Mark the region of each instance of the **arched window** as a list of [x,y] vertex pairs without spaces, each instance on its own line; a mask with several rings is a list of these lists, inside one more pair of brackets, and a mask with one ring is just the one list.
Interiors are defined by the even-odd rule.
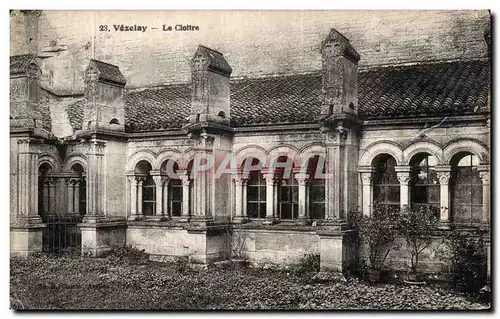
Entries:
[[73,204],[73,211],[82,215],[86,214],[86,182],[84,169],[82,165],[76,162],[71,168],[72,173],[73,173],[77,176],[73,181],[72,189],[74,193],[73,196],[74,201]]
[[395,170],[396,160],[391,155],[385,154],[380,154],[373,161],[373,163],[375,170],[373,177],[373,199],[374,203],[386,206],[390,206],[394,209],[398,209],[400,206],[400,184]]
[[175,161],[171,160],[167,160],[162,167],[162,174],[165,173],[168,177],[168,184],[165,186],[168,187],[168,209],[172,217],[173,216],[182,216],[183,189],[182,182],[179,175],[180,171],[179,164]]
[[310,215],[312,219],[325,219],[325,162],[324,158],[319,156],[315,156],[309,159],[307,172],[309,176],[310,183],[309,188],[309,205]]
[[452,158],[451,165],[452,168],[450,184],[451,188],[451,210],[453,221],[459,223],[465,223],[480,222],[482,218],[482,182],[477,167],[479,164],[479,158],[475,155],[463,152],[456,155]]
[[247,214],[249,218],[266,218],[266,184],[261,172],[261,171],[258,167],[262,167],[262,164],[259,159],[255,158],[247,158],[243,164],[243,168],[245,168],[248,160],[251,164],[250,168],[257,167],[257,169],[250,170],[247,172],[243,172],[243,176],[248,178],[246,189],[247,193]]
[[49,192],[47,180],[47,176],[52,172],[52,167],[48,163],[44,163],[39,167],[38,188],[38,210],[39,214],[43,219],[49,212]]
[[154,180],[152,176],[148,174],[145,178],[143,182],[143,198],[142,202],[143,208],[143,215],[146,216],[153,216],[155,215],[156,207],[156,186]]
[[438,162],[436,157],[425,153],[415,155],[410,162],[411,169],[410,174],[411,187],[410,189],[411,195],[411,206],[415,208],[422,207],[439,209],[440,203],[440,186],[435,167]]
[[156,205],[156,188],[155,183],[153,178],[150,174],[152,167],[150,163],[146,161],[140,161],[136,166],[135,170],[135,174],[138,184],[138,199],[137,206],[141,209],[139,213],[145,216],[151,216],[155,215]]
[[283,220],[292,220],[298,218],[298,185],[294,178],[292,171],[293,167],[293,163],[291,159],[285,156],[280,156],[277,160],[277,166],[275,169],[275,176],[278,181],[279,218]]

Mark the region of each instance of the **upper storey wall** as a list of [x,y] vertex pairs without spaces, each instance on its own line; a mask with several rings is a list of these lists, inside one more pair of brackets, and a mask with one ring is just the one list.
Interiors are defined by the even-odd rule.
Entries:
[[[63,48],[53,56],[42,60],[44,84],[60,92],[81,92],[83,88],[83,73],[94,50],[94,58],[119,66],[127,80],[127,87],[141,87],[190,81],[189,61],[199,44],[220,50],[234,70],[232,77],[255,77],[273,74],[290,74],[321,70],[320,45],[332,26],[346,36],[361,55],[360,67],[432,60],[471,59],[486,57],[487,51],[484,39],[484,31],[489,22],[489,11],[310,11],[295,12],[207,11],[188,12],[168,11],[137,12],[115,11],[43,11],[39,17],[38,34],[38,52],[46,50],[48,46]],[[22,35],[15,26],[11,28],[11,55],[25,53],[26,45],[16,39]],[[200,31],[168,32],[161,31],[163,24],[173,26],[178,24],[199,26]],[[114,24],[147,26],[146,32],[114,32]],[[107,25],[110,32],[99,31],[99,25]],[[92,50],[92,33],[96,36]]]

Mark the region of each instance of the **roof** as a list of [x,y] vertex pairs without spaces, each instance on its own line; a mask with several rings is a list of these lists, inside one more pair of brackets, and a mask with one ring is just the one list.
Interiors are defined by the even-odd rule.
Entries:
[[26,54],[22,55],[10,56],[10,73],[12,74],[21,73],[25,72],[25,69],[26,65],[35,57],[31,54]]
[[[438,63],[407,66],[388,67],[359,71],[358,80],[359,116],[364,119],[374,119],[378,118],[447,115],[463,115],[481,111],[487,105],[490,82],[489,62],[484,61]],[[270,123],[300,123],[319,120],[320,112],[321,75],[318,73],[297,75],[235,80],[231,80],[231,126],[237,126]],[[188,116],[191,97],[191,84],[180,84],[156,88],[128,91],[126,95],[125,116],[125,127],[128,132],[180,128]],[[83,114],[83,100],[68,106],[70,121],[75,129],[81,127],[81,118]]]
[[95,67],[99,72],[99,78],[100,80],[112,82],[120,84],[126,84],[126,80],[120,70],[118,66],[110,64],[100,61],[91,59],[90,62],[89,67]]

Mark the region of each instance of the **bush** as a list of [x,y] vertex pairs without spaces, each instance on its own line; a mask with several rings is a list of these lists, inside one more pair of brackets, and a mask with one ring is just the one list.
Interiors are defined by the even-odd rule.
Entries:
[[368,267],[375,270],[381,270],[388,255],[392,250],[398,248],[395,242],[397,232],[399,209],[391,208],[393,207],[376,204],[373,209],[372,216],[365,216],[361,213],[356,214],[352,213],[352,220],[354,228],[358,231],[358,244],[363,243],[368,249]]
[[422,252],[428,247],[429,247],[432,241],[432,234],[439,220],[439,212],[435,209],[424,207],[413,208],[405,207],[401,212],[398,225],[398,233],[404,238],[406,247],[409,257],[409,276],[417,276],[419,257]]
[[296,275],[301,276],[307,273],[312,272],[319,272],[320,270],[320,255],[318,254],[306,254],[302,257],[301,257],[297,263],[292,265],[290,269],[292,274]]
[[129,264],[145,264],[149,262],[149,255],[144,250],[140,250],[130,245],[125,245],[121,246],[112,246],[110,250],[105,252],[100,255],[104,258],[116,259],[125,262]]
[[446,250],[438,252],[439,256],[450,264],[451,275],[454,286],[458,290],[475,293],[479,292],[486,283],[487,279],[487,257],[482,236],[475,238],[470,235],[470,233],[453,230],[445,239]]

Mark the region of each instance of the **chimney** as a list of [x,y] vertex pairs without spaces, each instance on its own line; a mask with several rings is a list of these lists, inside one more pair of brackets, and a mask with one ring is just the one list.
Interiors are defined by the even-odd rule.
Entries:
[[20,128],[42,128],[42,115],[39,108],[40,94],[40,86],[39,81],[41,74],[40,68],[34,56],[29,54],[13,56],[10,57],[10,123],[11,127]]
[[100,129],[120,131],[124,131],[125,112],[124,107],[124,89],[126,81],[123,75],[117,66],[100,61],[91,59],[88,67],[85,72],[85,88],[84,92],[85,98],[85,103],[82,127],[82,130],[91,130]]
[[189,124],[201,123],[214,123],[226,126],[230,126],[230,86],[229,82],[232,69],[221,53],[215,50],[200,45],[190,62],[192,74],[192,97]]
[[350,41],[336,30],[332,28],[326,39],[321,43],[322,65],[322,91],[321,102],[322,100],[321,113],[322,117],[333,115],[348,115],[357,117],[358,111],[357,78],[359,55],[349,42]]

